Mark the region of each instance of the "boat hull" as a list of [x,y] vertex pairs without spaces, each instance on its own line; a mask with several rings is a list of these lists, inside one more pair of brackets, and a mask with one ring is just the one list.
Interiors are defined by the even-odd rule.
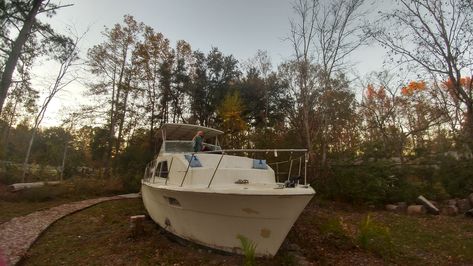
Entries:
[[291,194],[290,189],[278,190],[276,194],[265,193],[261,194],[251,193],[233,193],[211,190],[203,191],[183,190],[182,188],[150,184],[143,182],[142,187],[142,196],[145,207],[153,220],[166,230],[180,237],[215,249],[242,254],[242,248],[239,236],[245,237],[256,245],[256,256],[274,256],[294,223],[314,194],[312,189],[305,194],[301,193]]

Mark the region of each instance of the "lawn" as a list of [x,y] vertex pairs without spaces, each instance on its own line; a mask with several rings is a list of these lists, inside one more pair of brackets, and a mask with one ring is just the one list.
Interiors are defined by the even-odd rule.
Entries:
[[[316,264],[357,265],[377,265],[386,264],[409,265],[428,265],[469,264],[473,263],[473,220],[462,216],[454,217],[432,216],[411,217],[404,215],[353,207],[345,204],[337,204],[329,202],[320,202],[315,199],[305,210],[287,237],[286,242],[273,259],[257,259],[257,265],[297,265],[299,255]],[[67,217],[57,222],[40,237],[27,254],[21,265],[191,265],[241,265],[244,260],[242,256],[226,254],[195,245],[186,241],[177,241],[176,238],[164,232],[150,220],[145,221],[145,235],[134,239],[129,236],[129,216],[145,213],[141,199],[108,202],[100,204]]]
[[8,191],[7,186],[0,183],[0,223],[6,222],[14,217],[25,215],[35,211],[60,205],[65,203],[104,196],[109,196],[127,193],[119,181],[112,179],[84,179],[79,178],[66,181],[59,185],[49,185],[42,187],[27,189],[16,192],[12,192]]

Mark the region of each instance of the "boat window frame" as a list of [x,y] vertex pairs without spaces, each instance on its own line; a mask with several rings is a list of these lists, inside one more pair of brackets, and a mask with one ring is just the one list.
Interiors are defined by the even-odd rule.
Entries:
[[[158,177],[166,179],[169,177],[169,168],[168,161],[166,160],[163,160],[159,161],[156,167],[156,169],[159,171],[155,172],[155,176],[157,173],[157,177]],[[163,171],[163,165],[167,166],[165,167],[166,171]],[[164,173],[165,173],[165,176],[161,175]]]

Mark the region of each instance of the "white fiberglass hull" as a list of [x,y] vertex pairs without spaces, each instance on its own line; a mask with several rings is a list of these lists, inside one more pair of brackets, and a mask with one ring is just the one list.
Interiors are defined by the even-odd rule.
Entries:
[[193,189],[175,186],[166,186],[142,182],[142,194],[144,205],[152,219],[166,230],[182,238],[213,248],[229,252],[242,253],[241,243],[238,237],[243,236],[256,244],[256,256],[274,256],[294,223],[315,192],[312,188],[293,188],[254,190],[249,189],[237,191],[229,189],[205,188],[200,188]]

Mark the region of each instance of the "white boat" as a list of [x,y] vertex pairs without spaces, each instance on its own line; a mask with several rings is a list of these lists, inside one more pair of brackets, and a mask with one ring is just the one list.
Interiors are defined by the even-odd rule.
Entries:
[[[277,182],[275,172],[264,160],[232,155],[229,153],[242,152],[270,152],[275,154],[285,152],[295,153],[299,152],[303,154],[292,167],[301,174],[302,167],[306,168],[308,158],[303,149],[255,150],[222,150],[218,145],[217,136],[224,132],[206,127],[184,124],[165,124],[161,129],[163,141],[158,157],[147,165],[141,188],[144,205],[151,218],[164,229],[180,237],[214,249],[243,254],[241,236],[256,245],[255,252],[257,256],[271,256],[275,255],[296,220],[315,193],[310,185],[287,181],[283,183]],[[193,153],[191,138],[200,130],[204,132],[206,140],[215,139],[215,144],[203,143],[211,151]]]

